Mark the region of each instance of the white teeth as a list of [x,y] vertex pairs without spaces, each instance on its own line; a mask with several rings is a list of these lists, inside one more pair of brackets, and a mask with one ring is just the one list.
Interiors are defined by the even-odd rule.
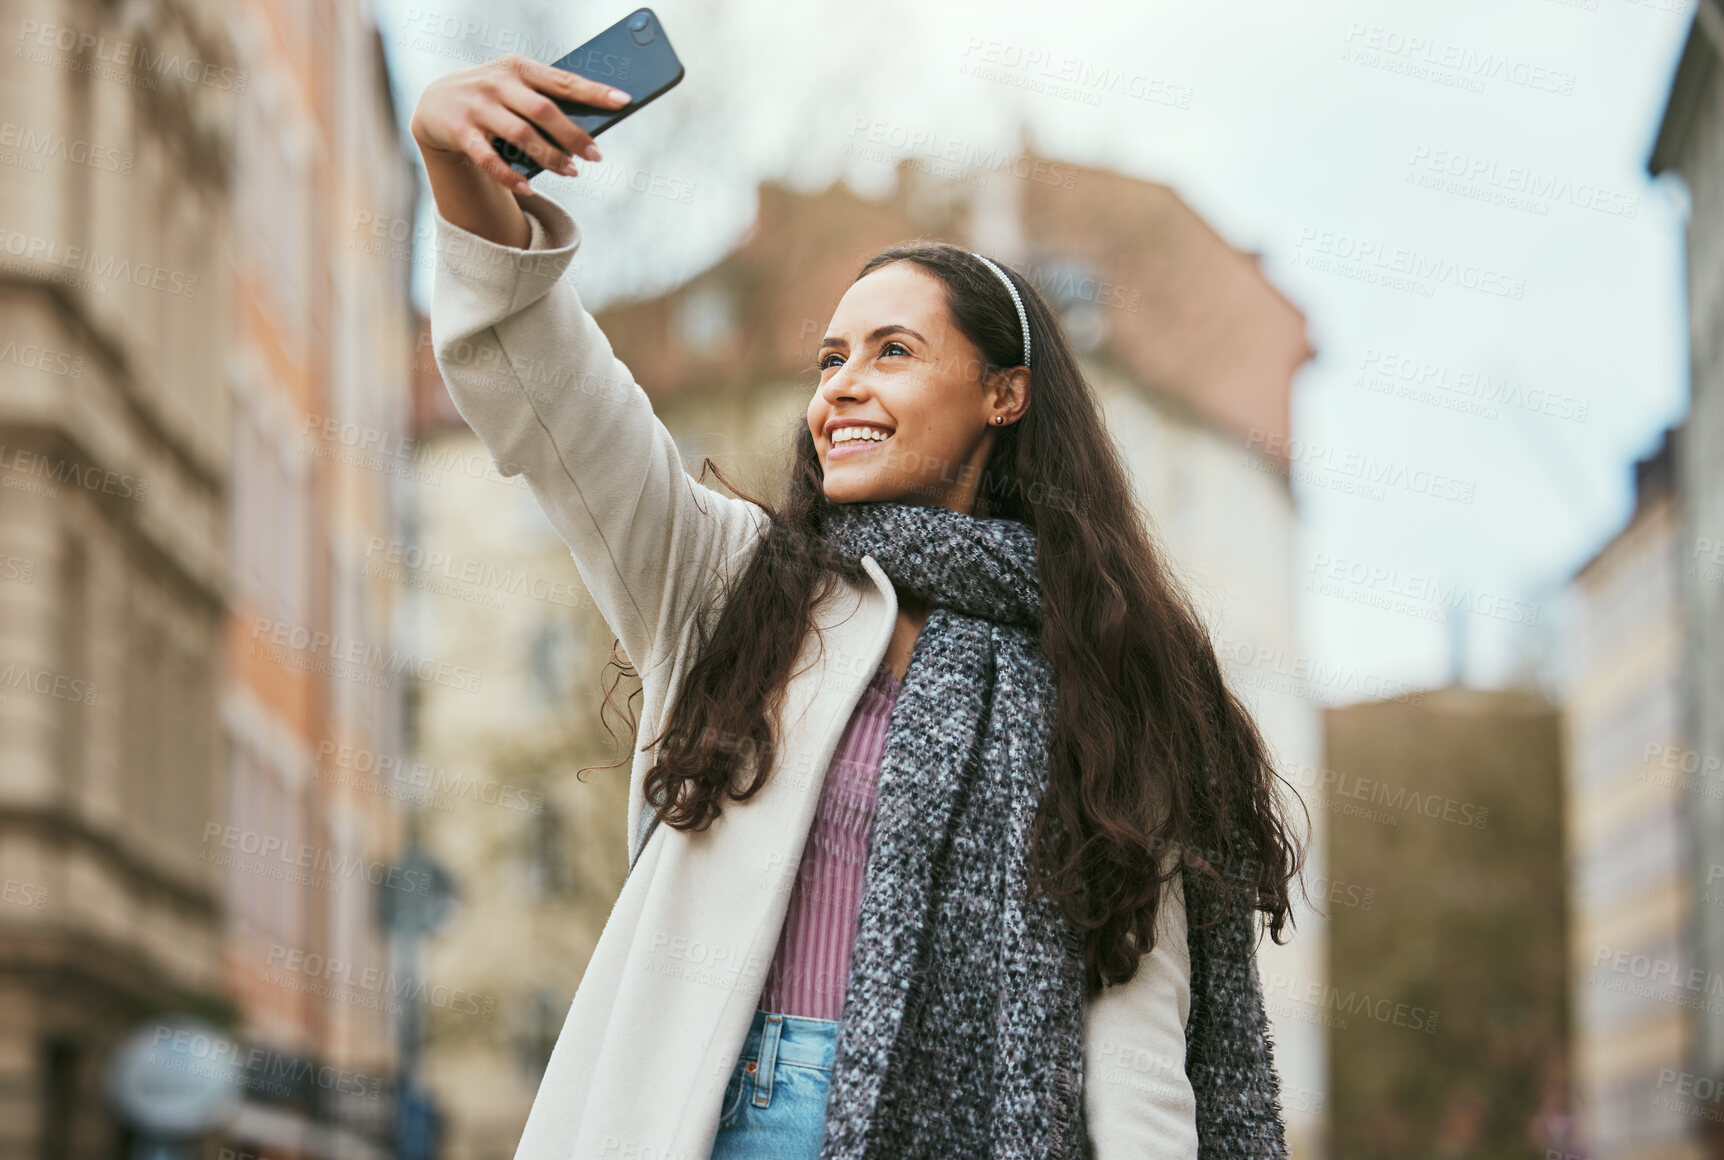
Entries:
[[891,433],[872,428],[858,427],[836,429],[831,437],[831,442],[834,446],[844,443],[856,441],[883,441]]

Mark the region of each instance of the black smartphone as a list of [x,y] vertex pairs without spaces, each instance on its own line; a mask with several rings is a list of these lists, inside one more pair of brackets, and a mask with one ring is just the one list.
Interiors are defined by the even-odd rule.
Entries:
[[[559,97],[550,98],[579,126],[594,137],[644,107],[683,80],[684,69],[654,11],[641,7],[552,65],[623,90],[633,98],[629,104],[616,109],[601,108]],[[530,155],[498,135],[491,140],[500,157],[524,177],[530,178],[544,170]],[[564,147],[540,126],[533,126],[560,153]]]

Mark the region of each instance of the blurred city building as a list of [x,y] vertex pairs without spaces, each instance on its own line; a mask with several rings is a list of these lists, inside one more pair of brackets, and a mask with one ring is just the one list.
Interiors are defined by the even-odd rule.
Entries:
[[[867,256],[893,242],[924,235],[978,248],[1018,267],[1061,314],[1131,468],[1152,527],[1212,629],[1232,683],[1251,704],[1284,768],[1316,769],[1321,691],[1286,677],[1297,666],[1292,549],[1297,513],[1288,481],[1287,441],[1293,377],[1311,355],[1302,315],[1267,282],[1253,255],[1237,252],[1165,185],[1057,162],[1026,150],[1006,172],[973,175],[900,162],[895,193],[868,201],[841,184],[811,195],[763,184],[756,221],[729,255],[666,294],[600,310],[598,320],[698,477],[706,456],[741,486],[775,501],[813,382],[813,353],[837,302]],[[431,766],[534,787],[565,819],[545,827],[575,860],[570,896],[523,897],[520,871],[499,844],[527,821],[491,810],[484,835],[447,819],[431,849],[455,874],[475,910],[436,959],[498,988],[499,1011],[538,1012],[544,1051],[553,1040],[623,873],[625,802],[618,770],[569,785],[568,772],[626,751],[593,747],[569,704],[503,694],[531,677],[529,642],[563,612],[552,603],[488,606],[474,589],[434,599],[450,656],[490,656],[498,704],[435,694],[440,708],[417,715],[415,753]],[[511,495],[498,479],[422,490],[421,544],[468,569],[518,571],[579,583],[566,552],[522,506],[533,503],[523,488]],[[468,1038],[430,1045],[438,1096],[450,1113],[449,1160],[507,1160],[532,1097],[537,1071],[494,1067],[523,1037],[499,1023],[485,1055]],[[1274,1024],[1291,1143],[1299,1158],[1324,1155],[1325,1075],[1322,1029],[1296,1016]],[[1323,921],[1302,906],[1292,945],[1261,950],[1264,974],[1324,977]],[[580,707],[597,701],[594,674],[612,637],[587,604],[571,650]],[[477,450],[477,439],[458,428],[430,438]]]
[[1582,1153],[1602,1160],[1698,1157],[1693,1119],[1680,1110],[1670,1078],[1687,1068],[1692,1039],[1689,1014],[1666,995],[1646,991],[1635,976],[1635,961],[1668,963],[1673,973],[1685,973],[1693,963],[1686,930],[1693,899],[1685,815],[1682,663],[1684,632],[1679,571],[1680,519],[1673,490],[1676,432],[1667,430],[1658,451],[1636,464],[1636,507],[1628,525],[1577,571],[1572,581],[1576,615],[1568,641],[1564,719],[1573,1071]]
[[245,1101],[223,1141],[238,1151],[279,1160],[367,1159],[395,1155],[398,1127],[418,1105],[399,1072],[397,1033],[433,1001],[393,950],[384,922],[430,892],[425,869],[404,865],[400,815],[403,709],[410,687],[438,668],[398,639],[399,588],[364,569],[369,544],[400,540],[413,460],[407,429],[414,316],[409,300],[410,254],[400,241],[413,219],[417,184],[391,93],[381,39],[365,4],[332,0],[288,4],[246,0],[217,8],[249,81],[232,99],[232,327],[223,365],[232,402],[231,549],[222,716],[228,755],[224,812],[203,828],[202,853],[222,868],[227,914],[223,978],[238,1008],[233,1033],[248,1053]]
[[[343,756],[399,754],[403,692],[422,670],[390,648],[397,588],[362,576],[360,552],[373,539],[399,536],[402,485],[383,449],[404,432],[413,326],[405,262],[373,243],[372,221],[412,222],[414,187],[377,33],[362,4],[347,0],[85,3],[10,4],[16,49],[1,77],[0,228],[6,239],[0,367],[0,917],[0,1154],[49,1160],[124,1156],[167,1130],[149,1118],[192,1092],[213,1111],[200,1153],[226,1148],[273,1159],[393,1156],[398,1134],[397,1012],[415,997],[395,991],[385,914],[399,885],[397,798],[340,763]],[[216,1040],[192,1038],[144,1069],[143,1118],[118,1116],[104,1087],[117,1047],[134,1033],[164,1041],[174,1016],[193,1017],[241,1049],[223,1056]]]
[[[222,966],[222,873],[199,857],[205,824],[220,816],[219,658],[226,625],[230,432],[226,419],[228,157],[236,62],[208,5],[117,6],[40,1],[7,5],[8,62],[0,74],[0,240],[0,718],[0,1155],[52,1159],[122,1156],[128,1141],[103,1097],[104,1070],[118,1043],[160,1012],[181,1011],[220,1021],[228,1009]],[[213,84],[111,54],[116,42],[205,63]]]
[[1659,1094],[1692,1118],[1706,1157],[1724,1159],[1724,6],[1717,0],[1698,0],[1647,165],[1650,174],[1678,176],[1688,192],[1690,207],[1686,228],[1691,398],[1676,452],[1675,487],[1680,522],[1677,549],[1685,645],[1682,658],[1683,732],[1688,746],[1681,768],[1691,902],[1687,938],[1701,990],[1685,988],[1684,1005],[1693,1021],[1692,1050]]
[[1451,686],[1327,710],[1322,777],[1329,820],[1331,877],[1317,901],[1331,912],[1331,976],[1323,986],[1296,980],[1266,982],[1271,1004],[1304,1011],[1327,1027],[1330,1044],[1335,1155],[1355,1160],[1417,1156],[1486,1158],[1563,1155],[1573,1142],[1565,1072],[1567,1040],[1560,734],[1558,712],[1539,691],[1483,690]]

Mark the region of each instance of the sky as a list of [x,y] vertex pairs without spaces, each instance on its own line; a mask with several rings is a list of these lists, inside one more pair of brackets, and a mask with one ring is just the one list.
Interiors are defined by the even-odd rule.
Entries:
[[[1265,275],[1304,314],[1316,356],[1294,379],[1291,457],[1300,525],[1295,565],[1301,657],[1421,688],[1447,683],[1460,629],[1466,684],[1490,688],[1529,679],[1560,695],[1567,582],[1632,513],[1633,466],[1688,409],[1684,249],[1687,196],[1678,178],[1652,179],[1645,168],[1693,10],[1693,0],[1526,0],[1053,3],[829,3],[824,0],[655,0],[653,5],[688,72],[681,86],[599,138],[605,159],[572,178],[542,174],[533,184],[568,206],[584,231],[577,275],[588,308],[666,290],[722,259],[753,221],[756,183],[774,179],[810,193],[842,179],[866,196],[884,196],[894,178],[880,151],[929,159],[1017,150],[1027,133],[1040,153],[1168,184],[1236,248],[1260,254]],[[404,123],[430,80],[513,52],[550,62],[631,11],[623,4],[374,0]],[[415,265],[415,298],[426,307],[431,265]],[[1458,589],[1467,598],[1457,626],[1441,612]],[[421,201],[421,239],[430,237],[429,191]]]

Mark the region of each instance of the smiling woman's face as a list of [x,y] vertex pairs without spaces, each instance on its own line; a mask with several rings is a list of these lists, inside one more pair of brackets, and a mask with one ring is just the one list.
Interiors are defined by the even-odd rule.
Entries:
[[934,274],[907,260],[881,266],[852,284],[839,303],[819,350],[820,381],[809,403],[807,418],[824,474],[825,498],[842,503],[893,500],[971,512],[993,439],[995,414],[1013,423],[1027,404],[1027,369],[999,375],[986,387],[981,383],[981,353],[955,325],[945,305],[945,286]]

